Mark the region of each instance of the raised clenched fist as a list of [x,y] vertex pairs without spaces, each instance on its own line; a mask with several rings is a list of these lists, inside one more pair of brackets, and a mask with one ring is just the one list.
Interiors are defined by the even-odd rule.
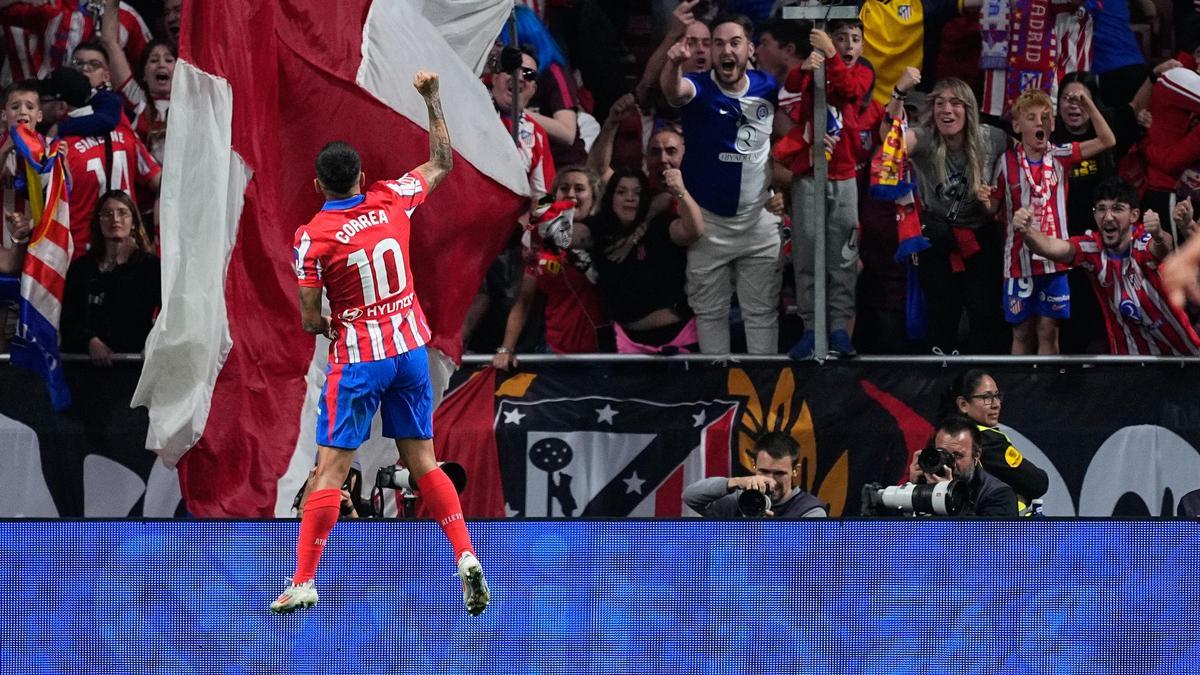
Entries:
[[438,93],[439,77],[435,72],[420,70],[414,75],[413,86],[423,97],[428,98]]
[[921,82],[921,73],[919,69],[912,67],[906,67],[900,78],[895,86],[902,92],[909,92]]
[[1161,220],[1158,214],[1153,210],[1148,209],[1143,213],[1142,220],[1145,232],[1150,235],[1152,239],[1157,240],[1162,236]]
[[1013,216],[1013,225],[1015,230],[1019,232],[1023,232],[1027,231],[1033,219],[1033,211],[1028,207],[1022,207],[1015,212]]

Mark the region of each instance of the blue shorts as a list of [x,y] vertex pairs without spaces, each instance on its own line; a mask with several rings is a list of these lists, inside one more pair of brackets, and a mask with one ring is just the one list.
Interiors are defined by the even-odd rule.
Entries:
[[326,370],[326,379],[318,406],[316,441],[317,445],[354,450],[368,439],[376,410],[381,414],[383,436],[390,438],[432,439],[433,400],[426,350],[422,348],[382,360],[341,364],[330,363]]
[[1013,325],[1023,323],[1035,315],[1058,319],[1066,319],[1070,317],[1070,292],[1066,272],[1053,273],[1005,280],[1004,293],[1004,309],[1006,320]]

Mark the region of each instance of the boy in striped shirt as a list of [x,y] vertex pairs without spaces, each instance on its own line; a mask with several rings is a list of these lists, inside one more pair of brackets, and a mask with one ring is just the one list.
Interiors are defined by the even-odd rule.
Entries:
[[999,158],[996,172],[998,187],[981,186],[978,198],[987,210],[994,211],[997,201],[1002,208],[1002,222],[1007,224],[1003,258],[1005,283],[1003,301],[1006,319],[1013,327],[1012,354],[1058,354],[1058,322],[1070,316],[1070,293],[1065,272],[1070,266],[1030,251],[1024,244],[1024,236],[1012,222],[1018,209],[1028,208],[1032,216],[1033,227],[1048,237],[1065,241],[1068,230],[1066,221],[1067,178],[1070,167],[1115,145],[1116,137],[1088,94],[1081,94],[1078,103],[1089,115],[1097,135],[1093,140],[1053,146],[1049,141],[1055,122],[1053,104],[1048,95],[1039,89],[1031,89],[1023,92],[1012,104],[1012,124],[1021,142]]
[[1094,218],[1097,229],[1065,241],[1047,236],[1036,228],[1032,210],[1026,207],[1018,210],[1013,217],[1014,228],[1023,235],[1026,246],[1034,252],[1056,262],[1082,267],[1091,273],[1092,285],[1103,311],[1112,354],[1143,355],[1200,355],[1200,340],[1182,310],[1169,304],[1158,268],[1173,246],[1170,235],[1162,230],[1159,215],[1147,209],[1138,225],[1137,197],[1132,187],[1113,176],[1097,186],[1094,202]]

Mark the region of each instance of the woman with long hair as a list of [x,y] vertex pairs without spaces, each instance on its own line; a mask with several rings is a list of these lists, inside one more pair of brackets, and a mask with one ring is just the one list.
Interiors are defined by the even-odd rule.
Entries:
[[667,169],[663,174],[664,183],[676,199],[674,207],[649,217],[652,196],[647,176],[638,169],[627,168],[617,171],[609,181],[597,217],[587,223],[592,245],[592,258],[598,274],[598,288],[603,307],[613,323],[618,353],[659,353],[666,354],[698,352],[696,321],[687,301],[686,284],[686,248],[696,241],[703,232],[703,220],[698,205],[684,187],[679,169]]
[[[969,85],[955,77],[939,81],[928,96],[928,106],[919,123],[909,127],[905,137],[916,179],[922,229],[933,246],[919,255],[919,273],[928,313],[927,346],[949,352],[962,349],[971,353],[1008,353],[1011,342],[1001,312],[1002,271],[1001,264],[1002,234],[977,197],[980,191],[992,182],[996,161],[1008,147],[1008,135],[1001,129],[980,123],[978,103]],[[904,98],[920,81],[920,72],[908,67],[898,83],[887,111],[884,134],[892,119],[904,115]],[[959,323],[965,309],[970,327],[965,341],[958,338]]]
[[971,419],[980,429],[982,441],[981,463],[987,472],[1009,485],[1025,503],[1044,495],[1048,488],[1048,475],[1022,455],[999,427],[999,421],[1003,396],[992,374],[983,369],[970,369],[959,374],[948,386],[943,394],[940,411],[942,417],[957,414]]
[[[526,266],[517,296],[508,314],[502,343],[493,357],[493,366],[505,370],[517,365],[516,347],[538,295],[544,295],[546,299],[544,314],[546,344],[553,353],[591,353],[599,350],[600,330],[607,325],[597,295],[590,258],[585,251],[578,248],[581,234],[586,238],[586,230],[579,226],[571,237],[572,243],[567,249],[559,247],[552,236],[534,238],[526,257]],[[577,165],[563,168],[556,176],[551,188],[555,202],[574,202],[574,220],[581,220],[594,214],[597,208],[596,193],[600,179],[589,169]]]
[[162,164],[173,76],[178,50],[175,43],[157,37],[144,46],[135,71],[119,45],[120,26],[117,16],[117,0],[106,0],[106,11],[101,21],[100,38],[108,48],[111,77],[116,89],[125,99],[126,108],[135,130],[156,161]]
[[127,194],[119,190],[112,190],[101,196],[93,217],[89,251],[70,265],[66,279],[61,326],[63,352],[88,353],[95,365],[110,366],[113,353],[141,353],[161,304],[160,261],[154,253],[136,205]]

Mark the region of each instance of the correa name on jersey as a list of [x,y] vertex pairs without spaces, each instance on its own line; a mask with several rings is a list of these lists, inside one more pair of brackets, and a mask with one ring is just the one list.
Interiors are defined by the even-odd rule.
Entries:
[[340,242],[344,244],[349,243],[354,235],[370,227],[380,224],[385,224],[389,222],[385,211],[381,210],[374,210],[350,220],[345,223],[340,230],[335,233],[335,238]]

